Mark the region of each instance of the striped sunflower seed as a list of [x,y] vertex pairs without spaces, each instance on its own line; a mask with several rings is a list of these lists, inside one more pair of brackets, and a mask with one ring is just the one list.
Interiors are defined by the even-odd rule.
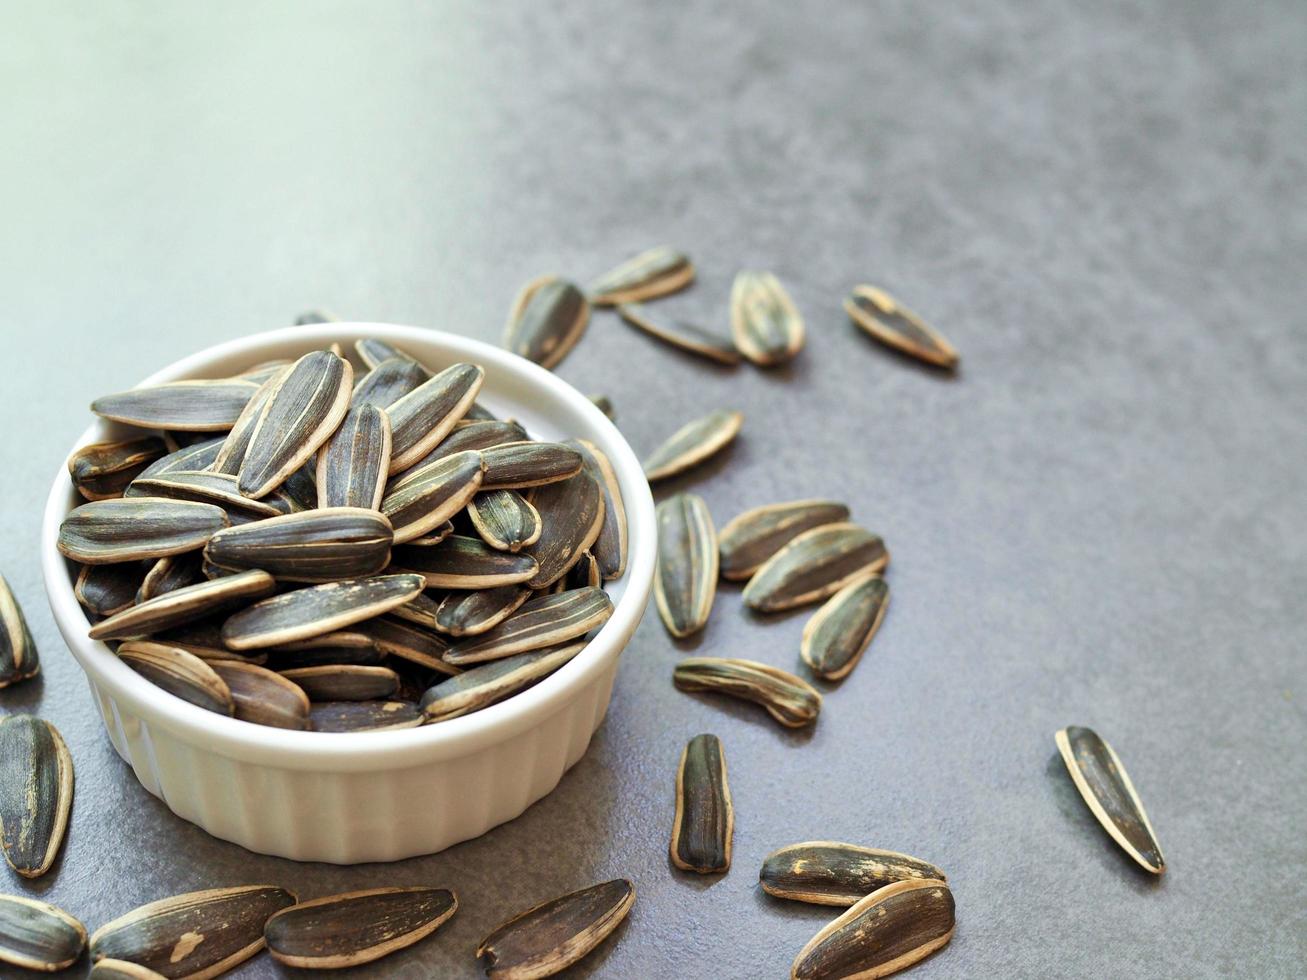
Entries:
[[418,462],[394,478],[391,486],[397,486],[418,470],[429,464],[457,453],[472,450],[485,450],[495,446],[527,441],[527,433],[518,422],[492,419],[465,420],[457,424],[447,437]]
[[251,381],[237,378],[214,380],[187,380],[133,389],[95,399],[91,406],[91,411],[102,417],[148,429],[165,429],[189,432],[225,431],[231,428],[246,404],[258,390],[259,385]]
[[704,691],[721,694],[759,704],[777,721],[787,727],[800,727],[814,723],[819,713],[822,699],[819,692],[800,678],[783,670],[750,660],[707,657],[690,657],[682,660],[674,669],[674,683],[681,690],[693,692]]
[[945,369],[954,369],[958,361],[958,352],[946,339],[914,313],[901,305],[885,291],[869,285],[858,285],[844,302],[845,310],[856,325],[879,342],[910,356]]
[[228,618],[222,628],[223,642],[231,649],[240,651],[283,645],[294,641],[323,635],[371,618],[407,602],[423,590],[424,584],[421,576],[412,574],[389,574],[334,582],[292,591],[258,602]]
[[656,604],[664,624],[672,637],[683,638],[701,630],[707,623],[715,596],[718,577],[718,548],[712,518],[705,501],[695,494],[678,494],[659,503],[656,512],[658,531],[658,559],[654,587]]
[[140,473],[137,478],[148,478],[176,471],[196,471],[209,469],[214,466],[225,441],[221,436],[205,440],[173,451],[153,462]]
[[487,472],[482,489],[521,489],[549,484],[569,479],[581,471],[583,464],[582,456],[573,448],[557,443],[521,441],[493,446],[482,452]]
[[271,370],[254,395],[247,403],[224,440],[211,467],[212,471],[233,476],[238,475],[252,436],[269,397],[277,389],[279,379],[291,368],[288,364]]
[[79,921],[57,906],[35,899],[13,895],[0,895],[0,961],[20,968],[44,972],[55,972],[68,968],[81,956],[87,941],[86,929]]
[[125,497],[129,499],[147,497],[194,501],[214,504],[223,508],[233,522],[252,518],[273,517],[288,511],[286,501],[269,498],[262,500],[247,498],[240,493],[237,476],[207,471],[174,471],[160,476],[136,479],[126,490]]
[[261,384],[282,368],[294,362],[288,358],[277,358],[263,361],[239,373],[238,377]]
[[[127,608],[137,601],[138,590],[142,588],[149,564],[130,562],[119,564],[97,565],[84,565],[80,570],[74,586],[74,593],[80,604],[91,614],[101,617],[110,616]],[[0,652],[0,663],[8,662],[8,656]],[[0,634],[0,649],[4,648],[5,638]],[[0,665],[0,678],[6,672]],[[14,637],[10,636],[9,641],[12,646]]]
[[[185,587],[199,583],[204,577],[202,570],[202,552],[188,552],[184,554],[158,558],[149,568],[139,585],[135,598],[135,603],[142,603]],[[93,568],[109,569],[117,566],[86,566]]]
[[14,714],[0,720],[0,839],[8,862],[15,871],[27,878],[38,878],[50,868],[63,842],[73,795],[74,773],[72,759],[62,737],[54,725],[27,714]]
[[528,283],[519,294],[510,311],[502,345],[510,351],[548,368],[556,366],[577,343],[588,325],[590,306],[583,293],[572,283],[550,276],[543,276]]
[[805,625],[801,643],[801,658],[815,674],[829,681],[841,680],[854,668],[879,628],[889,603],[889,587],[880,576],[871,575],[853,581],[834,594]]
[[357,650],[367,649],[373,646],[372,638],[362,631],[361,624],[352,629],[342,629],[280,644],[272,649],[273,653],[294,652],[327,648],[345,648]]
[[337,322],[339,318],[327,311],[319,309],[313,309],[300,314],[294,321],[294,325],[298,326],[313,325],[333,322]]
[[614,931],[630,911],[636,896],[634,884],[627,879],[616,879],[571,893],[533,907],[497,927],[480,944],[476,953],[490,980],[529,980],[551,976],[582,959]]
[[58,549],[65,557],[88,564],[116,563],[171,555],[202,548],[212,535],[229,525],[228,517],[220,507],[205,503],[142,497],[91,502],[80,506],[70,512],[61,525],[57,543]]
[[393,448],[388,472],[393,474],[409,468],[439,444],[466,414],[481,388],[484,377],[484,370],[476,364],[458,363],[442,371],[386,408],[391,424]]
[[188,893],[146,904],[98,928],[90,937],[91,958],[96,961],[108,958],[124,960],[147,967],[172,980],[203,980],[220,975],[255,955],[264,947],[263,925],[275,913],[297,902],[294,893],[273,885],[246,885]]
[[949,887],[942,881],[913,879],[895,882],[866,896],[818,932],[799,953],[792,966],[791,980],[824,980],[884,977],[913,965],[948,943],[952,936],[955,922],[954,901]]
[[88,976],[90,980],[166,980],[163,975],[140,965],[121,960],[105,958],[94,964]]
[[429,547],[406,547],[396,550],[392,565],[424,577],[426,588],[481,589],[526,582],[536,575],[539,567],[534,557],[524,552],[515,554],[492,549],[479,539],[460,535],[451,535],[437,545]]
[[745,417],[738,411],[719,410],[688,423],[675,433],[642,462],[647,480],[654,482],[679,474],[703,462],[729,445],[737,437]]
[[381,572],[389,564],[393,534],[387,518],[373,510],[351,507],[340,507],[306,511],[277,517],[225,530],[214,535],[205,547],[204,557],[215,566],[230,571],[254,568],[262,569],[281,581],[324,583],[350,578],[361,578]]
[[150,436],[125,441],[97,443],[81,447],[67,461],[72,482],[85,500],[99,500],[120,497],[127,486],[149,466],[168,454],[162,439]]
[[293,730],[307,730],[310,705],[309,698],[300,687],[280,674],[257,665],[232,661],[212,661],[208,666],[227,684],[234,706],[234,716],[240,720],[271,727]]
[[624,574],[628,549],[628,524],[624,502],[615,472],[606,454],[590,441],[576,438],[564,444],[580,452],[583,462],[583,470],[596,480],[603,494],[604,516],[599,535],[590,550],[599,563],[601,575],[607,581],[619,578]]
[[672,294],[684,288],[693,281],[696,270],[686,255],[666,245],[646,250],[621,263],[594,281],[588,289],[590,301],[597,306],[608,306],[650,300]]
[[727,776],[727,768],[719,739],[714,734],[700,734],[691,739],[682,753],[677,774],[675,815],[670,846],[670,859],[677,868],[701,874],[725,873],[730,867],[734,824],[733,806]]
[[445,662],[458,666],[498,659],[514,654],[561,644],[579,637],[600,626],[612,615],[613,602],[601,589],[587,588],[534,598],[524,603],[518,611],[489,631],[456,643],[444,656]]
[[847,907],[853,905],[872,892],[899,881],[918,880],[947,881],[945,874],[935,865],[904,854],[832,841],[812,841],[786,846],[766,856],[760,872],[760,882],[764,891],[775,897],[816,904]]
[[648,335],[680,350],[701,356],[720,364],[732,366],[739,364],[742,359],[730,336],[720,335],[688,322],[662,320],[656,314],[639,304],[624,304],[616,307],[621,319]]
[[312,731],[335,733],[394,730],[417,727],[423,722],[423,715],[414,702],[389,700],[388,701],[340,702],[316,702],[311,705],[309,720]]
[[280,485],[321,447],[340,424],[348,410],[354,374],[349,362],[329,351],[313,351],[301,357],[275,381],[261,412],[240,467],[238,488],[244,496],[256,499],[264,496]]
[[151,637],[151,642],[163,643],[183,650],[207,662],[226,660],[263,664],[267,656],[262,651],[245,654],[227,649],[221,640],[221,618],[189,624],[175,629],[163,631]]
[[228,716],[234,716],[235,706],[231,692],[226,682],[202,659],[180,648],[161,643],[133,641],[122,644],[117,651],[119,658],[136,672],[160,688],[203,709]]
[[469,502],[467,507],[470,520],[483,541],[497,550],[515,552],[535,543],[540,537],[543,527],[540,515],[529,502],[514,490],[493,490],[475,495]]
[[882,571],[889,562],[889,554],[880,537],[855,524],[839,523],[813,528],[797,536],[763,564],[748,582],[743,593],[746,604],[755,611],[769,612],[784,610],[825,599],[856,579]]
[[433,630],[437,628],[436,621],[440,600],[425,593],[418,594],[414,599],[392,611],[393,617]]
[[439,544],[451,536],[454,532],[454,526],[452,521],[447,521],[424,534],[407,542],[408,546],[427,547]]
[[369,701],[390,698],[399,688],[399,679],[394,670],[381,666],[341,665],[321,665],[281,671],[282,676],[294,683],[304,691],[311,701]]
[[398,358],[418,363],[416,359],[406,352],[385,341],[373,338],[361,338],[354,343],[355,351],[359,358],[368,369],[372,369],[385,360]]
[[614,421],[616,417],[614,406],[610,397],[604,394],[591,394],[588,399],[611,421]]
[[580,473],[568,480],[535,488],[529,499],[542,518],[543,526],[541,535],[527,550],[539,565],[535,575],[525,581],[533,589],[543,589],[557,582],[597,540],[604,520],[603,496],[598,483],[586,473]]
[[524,652],[477,666],[442,681],[428,689],[421,699],[420,705],[428,722],[444,721],[474,712],[513,695],[560,668],[586,647],[585,643],[574,644]]
[[391,437],[389,420],[384,410],[373,405],[363,405],[351,408],[341,425],[319,453],[316,469],[317,501],[318,508],[341,507],[358,507],[378,509],[384,493],[388,471]]
[[242,573],[185,587],[133,606],[92,626],[88,632],[89,637],[96,640],[137,638],[196,621],[246,600],[269,595],[275,588],[274,578],[264,570],[251,570]]
[[450,592],[440,603],[436,611],[435,628],[454,637],[478,635],[486,632],[500,623],[518,609],[532,594],[532,589],[519,585],[509,585],[495,588]]
[[740,514],[725,525],[718,533],[721,577],[731,580],[748,579],[770,558],[794,537],[814,527],[849,521],[849,508],[842,503],[824,500],[802,500],[756,507]]
[[459,907],[455,894],[450,890],[422,887],[386,887],[334,895],[302,902],[271,915],[263,930],[271,957],[288,966],[312,969],[336,969],[368,963],[421,941],[449,919]]
[[451,646],[445,639],[430,630],[424,629],[411,623],[384,615],[361,625],[377,650],[411,663],[448,675],[456,673],[458,669],[444,661],[444,656]]
[[6,579],[0,574],[0,689],[36,676],[40,671],[40,662],[37,648],[21,608]]
[[171,453],[207,440],[214,437],[210,432],[182,431],[164,429],[160,435],[167,449]]
[[482,455],[476,451],[466,451],[429,464],[388,489],[381,501],[380,509],[394,527],[395,543],[400,544],[425,535],[446,522],[465,507],[482,485],[485,472]]
[[774,275],[764,272],[741,271],[735,278],[731,295],[731,313],[732,335],[736,348],[753,363],[764,367],[777,365],[792,359],[804,345],[805,327],[801,317],[790,298]]
[[421,365],[407,357],[393,357],[375,364],[356,384],[350,402],[355,409],[368,404],[384,410],[418,387],[430,377],[430,373]]
[[1056,743],[1069,772],[1082,797],[1100,824],[1131,858],[1148,871],[1159,875],[1165,871],[1165,861],[1153,829],[1128,773],[1109,744],[1091,729],[1080,726],[1069,726],[1056,733]]

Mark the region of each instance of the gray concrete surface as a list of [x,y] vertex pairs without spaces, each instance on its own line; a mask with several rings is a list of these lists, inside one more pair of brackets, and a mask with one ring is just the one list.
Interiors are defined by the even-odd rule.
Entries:
[[[838,838],[906,851],[942,864],[954,884],[960,921],[953,944],[913,971],[917,977],[1300,977],[1307,957],[1304,739],[1307,349],[1307,8],[1297,2],[1076,3],[988,0],[958,4],[380,4],[302,3],[11,5],[0,38],[0,305],[4,358],[0,564],[27,608],[46,666],[43,681],[0,693],[0,711],[35,710],[62,729],[77,761],[77,798],[65,855],[47,879],[29,883],[2,869],[0,889],[48,898],[95,926],[141,902],[199,887],[273,879],[309,896],[391,882],[432,882],[458,890],[463,909],[435,938],[362,974],[404,978],[473,975],[475,943],[493,924],[528,904],[612,875],[633,877],[640,895],[630,920],[576,977],[777,977],[830,912],[765,898],[755,876],[766,852],[799,839]],[[676,355],[603,314],[559,373],[584,390],[610,392],[632,445],[644,452],[698,408],[740,407],[748,423],[731,455],[681,483],[705,495],[719,524],[749,505],[813,494],[843,498],[891,544],[893,605],[874,646],[810,732],[782,732],[756,710],[674,692],[669,677],[679,651],[651,613],[625,656],[609,717],[588,754],[555,793],[512,824],[445,853],[388,867],[305,866],[254,856],[185,825],[139,787],[103,737],[86,688],[53,628],[38,576],[37,521],[50,476],[87,419],[85,404],[200,346],[283,323],[316,304],[348,317],[430,325],[494,339],[519,284],[549,271],[586,280],[634,250],[665,240],[694,254],[701,279],[666,309],[722,326],[731,275],[745,264],[776,270],[807,317],[810,344],[790,369],[725,371]],[[1137,873],[1092,821],[1056,758],[1052,732],[1069,722],[1094,725],[1117,745],[1146,801],[1171,866],[1161,882]],[[685,739],[703,730],[722,736],[738,808],[734,869],[722,878],[690,878],[668,868],[673,766]],[[879,350],[846,322],[840,297],[859,280],[885,285],[943,329],[964,352],[960,375],[949,380]],[[755,620],[728,586],[695,650],[794,666],[805,614]],[[264,956],[234,974],[255,979],[283,972]]]

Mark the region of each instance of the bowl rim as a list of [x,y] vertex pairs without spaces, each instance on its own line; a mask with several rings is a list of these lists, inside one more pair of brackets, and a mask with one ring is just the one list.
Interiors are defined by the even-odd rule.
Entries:
[[[67,560],[56,548],[58,529],[76,495],[65,460],[61,462],[48,496],[40,536],[44,583],[52,614],[71,652],[95,686],[147,722],[161,726],[188,742],[233,759],[288,769],[326,771],[402,768],[466,755],[537,726],[586,689],[620,654],[645,612],[654,575],[656,530],[653,497],[637,457],[617,428],[586,396],[549,370],[489,343],[437,329],[366,321],[346,321],[266,330],[211,346],[173,362],[141,381],[138,386],[194,377],[212,377],[219,362],[244,357],[250,366],[271,357],[271,349],[288,345],[310,350],[369,337],[403,346],[438,344],[453,358],[482,364],[526,387],[540,389],[581,415],[593,431],[574,436],[594,440],[610,459],[621,490],[628,523],[628,558],[622,593],[611,616],[582,652],[553,674],[527,690],[477,712],[437,724],[380,732],[330,733],[285,730],[252,724],[199,708],[160,689],[127,667],[104,643],[86,638],[88,620],[74,593]],[[98,418],[80,435],[66,457],[88,443],[104,439],[109,423]]]

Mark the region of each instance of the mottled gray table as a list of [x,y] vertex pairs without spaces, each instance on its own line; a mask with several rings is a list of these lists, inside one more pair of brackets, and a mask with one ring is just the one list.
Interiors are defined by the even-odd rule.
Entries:
[[[829,912],[765,898],[755,876],[767,851],[798,839],[841,838],[916,853],[948,869],[960,915],[956,938],[914,977],[1294,977],[1307,959],[1304,738],[1307,348],[1307,8],[1300,2],[991,2],[955,4],[568,4],[297,3],[14,5],[0,35],[0,327],[3,331],[0,563],[27,609],[46,664],[42,681],[0,693],[0,711],[35,710],[62,728],[77,762],[77,797],[65,855],[47,878],[28,884],[4,869],[0,889],[46,897],[95,926],[138,903],[192,888],[273,879],[308,896],[390,882],[454,886],[463,909],[436,937],[370,971],[400,978],[473,975],[472,949],[489,926],[527,904],[609,876],[630,875],[640,892],[632,917],[576,976],[777,977]],[[87,419],[86,402],[201,346],[282,323],[318,304],[347,317],[431,325],[494,340],[516,287],[542,272],[587,279],[634,250],[665,240],[694,254],[701,278],[665,308],[721,327],[731,275],[742,265],[774,269],[808,319],[809,346],[787,370],[720,370],[661,348],[604,313],[559,374],[616,400],[621,428],[641,453],[698,409],[740,407],[748,423],[731,454],[681,484],[705,495],[719,524],[747,505],[817,494],[843,498],[891,544],[893,606],[873,647],[810,732],[782,732],[758,711],[672,690],[676,648],[651,612],[624,658],[612,707],[588,754],[553,794],[510,825],[436,856],[383,868],[303,865],[251,855],[174,818],[117,759],[45,606],[36,553],[38,517],[51,475]],[[1171,866],[1161,882],[1138,873],[1091,820],[1056,756],[1052,732],[1069,722],[1094,725],[1115,742],[1142,791]],[[666,854],[674,763],[687,736],[711,729],[724,739],[738,811],[733,871],[707,880],[672,872]],[[842,293],[859,280],[884,284],[946,331],[964,353],[952,380],[892,356],[856,332],[841,311]],[[756,620],[726,586],[705,634],[682,648],[794,666],[805,614]],[[278,975],[264,956],[236,975]]]

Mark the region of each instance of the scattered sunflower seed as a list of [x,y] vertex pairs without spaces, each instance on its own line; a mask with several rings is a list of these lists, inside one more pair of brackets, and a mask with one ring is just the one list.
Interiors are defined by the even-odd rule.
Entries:
[[529,651],[479,665],[441,681],[426,691],[421,700],[420,705],[428,722],[443,721],[474,712],[514,694],[555,671],[569,661],[585,647],[584,642]]
[[556,366],[576,344],[585,330],[590,317],[590,306],[583,293],[572,283],[548,275],[529,282],[517,297],[510,312],[505,330],[503,347],[548,369]]
[[340,507],[357,507],[379,509],[387,480],[391,437],[389,420],[383,409],[366,404],[351,408],[340,426],[319,452],[316,470],[317,504],[319,508]]
[[615,409],[610,397],[604,394],[594,394],[587,397],[611,422],[616,419]]
[[361,625],[370,638],[374,647],[384,653],[447,675],[457,673],[457,669],[443,660],[450,647],[448,641],[435,633],[408,622],[384,615]]
[[341,665],[321,665],[284,670],[280,674],[302,689],[311,701],[370,701],[393,697],[399,686],[399,679],[394,670],[381,666]]
[[658,246],[640,253],[623,262],[595,280],[588,289],[590,301],[597,306],[609,306],[659,298],[684,289],[694,278],[696,270],[686,255],[668,246]]
[[744,601],[752,609],[765,612],[780,611],[823,600],[854,580],[883,570],[889,562],[889,554],[880,537],[855,524],[839,523],[813,528],[797,536],[763,564],[750,579],[743,592]]
[[762,890],[775,897],[816,904],[848,907],[872,892],[898,881],[913,880],[947,881],[945,874],[935,865],[904,854],[832,841],[810,841],[787,846],[771,853],[765,859],[760,872]]
[[452,636],[458,637],[482,634],[496,626],[518,609],[532,594],[531,588],[519,585],[508,585],[488,589],[450,592],[440,603],[436,611],[435,628]]
[[727,776],[727,768],[719,739],[713,734],[700,734],[691,739],[681,754],[676,783],[676,809],[670,846],[671,861],[677,868],[702,874],[723,873],[730,868],[734,822],[734,812]]
[[390,405],[386,410],[391,422],[392,448],[389,472],[393,474],[409,468],[439,444],[467,413],[483,383],[484,371],[478,365],[458,363],[444,370]]
[[732,335],[736,348],[751,361],[761,366],[774,366],[789,360],[797,354],[804,344],[805,328],[801,317],[790,298],[774,275],[764,272],[741,271],[734,281],[731,297],[731,313]]
[[759,704],[777,721],[787,727],[802,727],[816,721],[822,701],[820,693],[799,677],[774,667],[749,660],[708,657],[690,657],[682,660],[674,669],[674,683],[681,690],[694,692],[703,691],[722,694]]
[[953,369],[958,361],[958,352],[947,340],[914,313],[901,305],[885,291],[869,285],[858,285],[844,302],[845,310],[856,325],[878,341],[901,352],[942,368]]
[[351,506],[311,510],[272,518],[221,531],[213,536],[205,547],[204,557],[214,565],[229,571],[257,568],[264,570],[280,581],[322,583],[351,578],[361,578],[381,572],[389,563],[393,536],[389,520],[375,511]]
[[535,488],[529,498],[542,520],[543,528],[538,540],[526,550],[535,559],[539,567],[535,575],[525,581],[533,589],[544,589],[561,579],[598,538],[604,518],[603,496],[598,482],[585,473],[579,473],[571,479]]
[[168,454],[162,439],[150,436],[123,441],[91,444],[76,450],[67,462],[72,481],[82,497],[88,500],[99,500],[120,497],[127,486],[149,466]]
[[701,630],[707,623],[715,596],[718,577],[718,553],[716,536],[710,512],[703,499],[695,494],[682,493],[660,502],[656,510],[658,533],[658,559],[654,587],[656,605],[665,626],[672,636],[682,638]]
[[356,384],[350,402],[355,409],[368,404],[384,410],[418,387],[430,377],[430,373],[421,365],[406,357],[393,357],[375,364]]
[[72,758],[58,730],[50,723],[26,714],[14,714],[0,720],[0,837],[7,861],[16,872],[27,878],[39,877],[48,871],[63,842],[73,795],[74,772]]
[[493,490],[475,495],[468,503],[467,508],[471,522],[484,542],[498,550],[516,552],[538,541],[543,528],[540,515],[529,502],[514,490]]
[[559,443],[521,441],[501,444],[488,448],[481,453],[487,467],[482,489],[522,489],[554,483],[572,478],[582,470],[583,458],[575,449]]
[[298,326],[313,325],[333,322],[337,322],[339,318],[327,311],[319,309],[313,309],[300,314],[294,321],[294,325]]
[[793,538],[805,531],[818,526],[848,522],[849,508],[840,502],[821,500],[801,500],[757,507],[740,514],[725,525],[719,532],[720,566],[722,577],[731,580],[748,579],[770,558]]
[[465,507],[482,485],[485,471],[482,455],[476,451],[465,451],[436,461],[423,467],[389,488],[380,502],[380,510],[389,520],[394,528],[395,543],[400,544],[427,534],[446,522]]
[[275,580],[265,571],[256,569],[178,589],[124,610],[92,626],[87,635],[94,640],[138,638],[196,621],[247,599],[265,597],[275,589]]
[[745,417],[738,411],[719,410],[686,424],[642,462],[647,480],[653,482],[679,474],[701,463],[727,446],[737,437]]
[[86,929],[79,921],[57,906],[35,899],[13,895],[0,895],[0,961],[20,968],[45,972],[57,972],[70,966],[82,955],[87,939]]
[[422,723],[423,715],[414,702],[390,700],[386,701],[343,702],[317,702],[311,704],[309,718],[311,731],[341,733],[348,732],[393,730],[417,727]]
[[535,558],[525,552],[513,553],[499,551],[488,546],[478,538],[452,534],[437,545],[426,547],[407,546],[396,550],[392,566],[424,577],[426,588],[483,589],[529,581],[536,575],[539,567]]
[[617,307],[617,312],[624,321],[651,336],[680,350],[695,354],[725,365],[738,365],[742,359],[731,337],[717,334],[685,321],[665,321],[658,318],[656,314],[639,304],[624,304]]
[[[140,582],[134,601],[139,604],[185,587],[199,583],[203,578],[201,552],[188,552],[183,554],[163,557],[154,561]],[[119,566],[85,566],[89,568],[110,569]]]
[[889,603],[889,589],[885,579],[872,575],[853,581],[834,594],[805,625],[801,643],[801,657],[814,673],[829,681],[841,680],[854,668],[879,628]]
[[57,543],[58,550],[68,558],[88,564],[112,563],[167,556],[201,548],[216,532],[230,525],[228,517],[220,507],[207,503],[140,497],[91,502],[72,509],[61,525]]
[[258,390],[259,385],[246,379],[230,378],[217,380],[187,380],[140,388],[102,397],[92,402],[91,411],[102,417],[148,429],[166,429],[187,432],[225,431],[231,428],[246,404]]
[[124,643],[117,650],[118,657],[135,671],[162,689],[203,709],[232,717],[235,711],[234,702],[228,685],[205,661],[181,648],[162,643],[133,641]]
[[208,666],[227,684],[234,706],[234,714],[237,719],[267,726],[293,730],[307,729],[310,705],[309,698],[299,686],[282,675],[257,665],[232,661],[212,661]]
[[447,663],[459,666],[502,658],[514,654],[560,644],[581,636],[606,622],[613,612],[612,601],[602,589],[584,588],[551,595],[539,596],[528,601],[514,614],[489,631],[456,643],[443,657]]
[[40,671],[40,662],[37,648],[21,608],[6,579],[0,574],[0,689],[36,676]]
[[[137,593],[143,586],[148,566],[142,563],[130,562],[118,564],[96,565],[85,565],[80,570],[74,586],[74,593],[79,602],[88,612],[101,617],[110,616],[127,608],[137,601]],[[6,640],[4,632],[0,632],[0,679],[8,672],[2,665],[8,662],[9,656],[4,652]],[[0,610],[0,621],[7,623],[4,613]],[[14,645],[14,637],[10,634],[8,641],[10,645]],[[3,608],[4,598],[0,593],[0,608]]]
[[577,450],[582,456],[584,469],[598,484],[603,494],[604,517],[599,535],[591,549],[599,564],[601,574],[605,581],[621,578],[625,571],[628,548],[628,525],[624,502],[615,472],[607,455],[589,440],[575,439],[564,444]]

